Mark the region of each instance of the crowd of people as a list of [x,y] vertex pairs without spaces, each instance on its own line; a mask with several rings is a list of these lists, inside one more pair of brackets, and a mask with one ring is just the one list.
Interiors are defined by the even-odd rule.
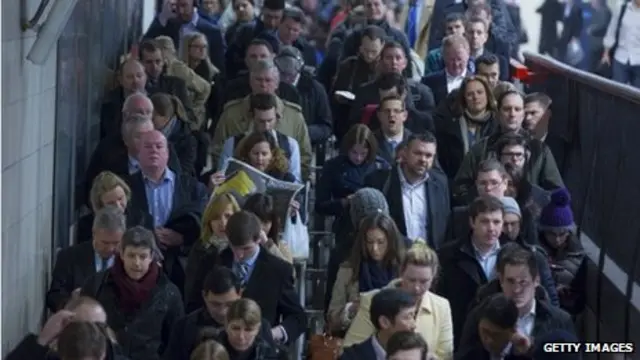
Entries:
[[[571,209],[571,197],[563,182],[563,140],[549,132],[552,100],[543,93],[525,93],[510,82],[508,60],[522,40],[515,3],[501,0],[331,1],[237,0],[165,0],[137,50],[124,59],[117,70],[117,83],[106,95],[101,114],[101,137],[88,166],[85,191],[78,195],[90,211],[77,221],[74,244],[58,253],[45,303],[51,315],[40,332],[27,335],[6,359],[117,360],[194,360],[357,359],[398,360],[555,359],[541,350],[546,342],[577,342],[579,323],[585,302],[585,257]],[[311,231],[329,231],[335,240],[327,262],[320,264],[324,293],[311,294],[324,299],[321,328],[312,330],[307,301],[301,303],[295,284],[308,280],[293,265],[310,259],[294,257],[282,228],[305,217],[327,218],[332,224]],[[291,212],[281,215],[271,194],[255,193],[241,198],[234,192],[222,192],[231,158],[238,159],[278,180],[313,187],[310,213],[305,213],[298,199],[290,201]],[[302,353],[290,346],[303,338],[308,345]]]

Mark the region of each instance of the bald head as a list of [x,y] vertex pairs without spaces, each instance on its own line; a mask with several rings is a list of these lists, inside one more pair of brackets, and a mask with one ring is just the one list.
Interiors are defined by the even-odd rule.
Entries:
[[137,115],[141,115],[147,117],[151,120],[153,113],[153,104],[151,100],[143,93],[139,92],[134,92],[125,99],[122,110],[123,116],[123,120],[127,121],[126,120],[132,116]]
[[167,167],[169,153],[167,140],[163,133],[154,129],[141,135],[141,148],[139,149],[138,158],[141,170],[148,176],[152,176],[154,175],[161,176]]
[[71,299],[64,309],[71,311],[75,314],[74,321],[105,323],[107,322],[107,316],[105,311],[99,302],[92,298],[85,296],[79,296]]
[[147,79],[144,67],[140,62],[134,59],[128,59],[121,65],[120,74],[120,83],[126,94],[137,92],[144,92]]

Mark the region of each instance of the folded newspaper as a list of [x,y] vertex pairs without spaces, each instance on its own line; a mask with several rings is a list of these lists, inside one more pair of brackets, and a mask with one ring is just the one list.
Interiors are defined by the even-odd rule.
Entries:
[[225,174],[226,180],[214,190],[213,198],[219,194],[228,193],[233,194],[242,207],[245,200],[251,195],[257,193],[263,193],[273,196],[274,207],[282,220],[281,224],[285,224],[284,220],[288,215],[290,203],[298,193],[304,186],[300,184],[279,180],[274,178],[242,161],[232,158],[229,159],[227,169]]

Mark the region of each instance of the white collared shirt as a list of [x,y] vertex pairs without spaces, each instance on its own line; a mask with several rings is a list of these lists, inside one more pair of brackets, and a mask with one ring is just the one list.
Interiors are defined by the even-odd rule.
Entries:
[[[621,20],[620,33],[616,50],[614,54],[614,59],[623,64],[629,64],[633,66],[640,65],[640,8],[632,1],[627,4],[626,12]],[[607,48],[611,48],[615,42],[616,29],[618,25],[618,20],[622,5],[617,5],[608,27],[606,35],[603,40],[603,45]]]
[[463,81],[467,74],[467,70],[465,68],[465,70],[461,75],[457,76],[455,76],[449,75],[449,73],[445,71],[447,84],[447,92],[450,93],[454,90],[458,89],[461,85]]
[[472,243],[473,248],[475,253],[476,259],[480,265],[488,281],[494,280],[496,274],[496,270],[497,256],[499,252],[500,248],[499,242],[496,243],[489,251],[484,254],[482,254],[476,246]]
[[534,298],[530,311],[528,313],[518,318],[517,323],[517,327],[518,331],[527,336],[531,338],[535,322],[536,310],[536,302]]
[[398,134],[390,137],[384,135],[386,141],[389,143],[393,141],[397,143],[395,144],[400,144],[403,140],[404,136],[403,131],[400,131]]
[[426,182],[428,179],[428,174],[421,180],[414,184],[409,184],[406,179],[402,170],[398,167],[402,195],[403,211],[407,233],[406,234],[408,238],[414,240],[419,238],[428,241],[427,232],[427,228],[428,206],[426,196]]

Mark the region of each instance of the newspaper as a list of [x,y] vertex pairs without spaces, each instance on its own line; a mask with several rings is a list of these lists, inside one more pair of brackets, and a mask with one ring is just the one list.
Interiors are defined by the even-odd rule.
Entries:
[[[267,194],[273,197],[274,207],[282,220],[288,216],[289,210],[289,206],[294,198],[304,187],[304,185],[295,183],[278,180],[255,168],[246,163],[231,157],[228,162],[225,181],[215,189],[212,198],[220,194],[227,193],[233,194],[239,202],[241,206],[250,195],[257,193],[262,193]],[[281,224],[286,223],[281,220]]]

